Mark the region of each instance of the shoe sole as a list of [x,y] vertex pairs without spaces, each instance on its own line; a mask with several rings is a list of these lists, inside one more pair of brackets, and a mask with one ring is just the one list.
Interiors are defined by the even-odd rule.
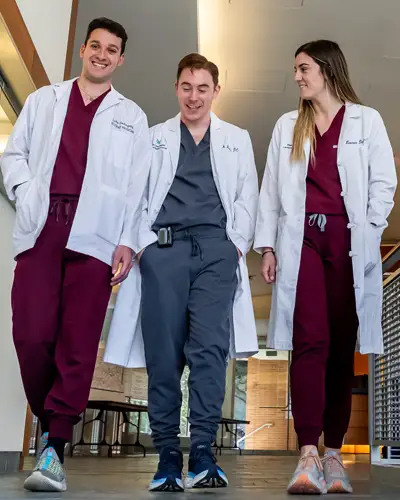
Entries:
[[210,472],[206,471],[203,473],[199,474],[193,478],[187,477],[185,481],[185,488],[190,489],[213,488],[222,488],[228,486],[228,481],[221,476],[218,472],[210,471]]
[[319,495],[324,494],[327,492],[325,488],[320,488],[312,482],[309,478],[307,474],[302,474],[298,476],[298,477],[295,483],[288,488],[288,493],[291,494]]
[[159,481],[153,481],[155,482],[151,483],[148,489],[153,492],[182,492],[184,491],[183,482],[177,479],[167,478],[161,485]]
[[67,489],[66,481],[59,482],[51,479],[45,476],[39,471],[35,471],[27,478],[24,484],[24,488],[29,491],[40,492],[65,492]]
[[328,494],[349,494],[353,493],[353,490],[351,486],[347,489],[342,480],[336,480],[328,486],[327,491]]

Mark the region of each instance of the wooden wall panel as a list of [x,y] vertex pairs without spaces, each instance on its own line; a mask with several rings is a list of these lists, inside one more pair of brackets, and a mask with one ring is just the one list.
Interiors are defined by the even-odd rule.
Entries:
[[[246,419],[252,423],[246,427],[246,434],[250,433],[264,424],[270,422],[273,426],[269,428],[265,428],[259,431],[245,441],[246,449],[269,450],[287,450],[287,433],[288,413],[281,408],[264,409],[264,406],[284,407],[287,403],[288,361],[267,361],[250,358],[248,362],[247,389]],[[289,449],[296,449],[297,442],[293,426],[293,419],[289,417]]]
[[0,13],[14,42],[17,49],[36,87],[39,88],[50,83],[31,38],[15,0],[1,0],[0,5]]
[[67,80],[71,78],[72,58],[76,32],[76,27],[78,11],[78,6],[79,0],[72,0],[71,15],[70,22],[70,26],[67,47],[65,67],[64,74],[64,80]]
[[103,362],[104,352],[104,348],[100,346],[97,356],[96,366],[91,387],[93,389],[108,391],[110,392],[109,399],[113,399],[112,393],[124,393],[124,387],[123,374],[124,370],[123,367]]
[[268,319],[269,317],[272,299],[272,295],[266,295],[262,296],[256,296],[252,297],[253,307],[256,320],[257,319]]
[[354,394],[352,400],[352,412],[348,431],[345,437],[344,443],[354,445],[367,445],[369,441],[368,430],[368,395],[360,395]]
[[130,397],[137,400],[142,400],[147,401],[148,397],[148,378],[147,373],[145,368],[141,368],[137,369],[124,369],[124,392],[126,397]]
[[[250,358],[248,362],[247,389],[246,418],[252,423],[246,427],[246,434],[249,434],[267,422],[272,423],[273,427],[263,429],[246,439],[245,444],[246,449],[261,450],[287,450],[287,413],[281,409],[264,409],[263,406],[273,406],[284,407],[287,402],[288,363],[284,361],[267,361]],[[368,395],[353,395],[352,412],[348,431],[345,437],[344,444],[359,445],[368,445]],[[293,419],[289,417],[289,450],[296,450],[297,444]],[[323,435],[319,443],[323,444]]]

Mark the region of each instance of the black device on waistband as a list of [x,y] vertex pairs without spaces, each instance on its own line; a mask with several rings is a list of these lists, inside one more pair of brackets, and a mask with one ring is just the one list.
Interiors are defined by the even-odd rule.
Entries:
[[157,233],[158,237],[158,246],[161,247],[171,247],[173,243],[172,231],[173,230],[169,227],[165,228],[160,228]]

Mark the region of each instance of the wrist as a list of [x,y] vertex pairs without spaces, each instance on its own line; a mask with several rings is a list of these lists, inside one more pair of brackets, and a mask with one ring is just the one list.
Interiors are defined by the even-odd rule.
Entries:
[[264,257],[264,255],[269,254],[275,255],[275,253],[273,249],[271,248],[266,248],[262,253],[262,257]]

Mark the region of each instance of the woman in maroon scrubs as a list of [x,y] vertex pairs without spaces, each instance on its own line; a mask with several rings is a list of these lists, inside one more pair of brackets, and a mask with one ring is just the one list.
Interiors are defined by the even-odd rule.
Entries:
[[[387,225],[386,220],[392,208],[396,181],[393,153],[383,122],[378,112],[362,105],[351,84],[344,55],[335,42],[320,40],[305,44],[297,50],[295,57],[295,79],[300,91],[300,110],[283,115],[276,124],[271,141],[260,197],[254,249],[263,254],[262,273],[267,283],[274,284],[268,343],[268,347],[293,351],[291,369],[291,401],[295,427],[301,451],[300,461],[288,488],[289,493],[353,492],[341,458],[340,452],[351,414],[354,352],[359,328],[361,353],[382,353],[381,312],[382,280],[379,249],[382,232]],[[322,432],[324,436],[325,454],[323,460],[319,459],[317,446]]]

